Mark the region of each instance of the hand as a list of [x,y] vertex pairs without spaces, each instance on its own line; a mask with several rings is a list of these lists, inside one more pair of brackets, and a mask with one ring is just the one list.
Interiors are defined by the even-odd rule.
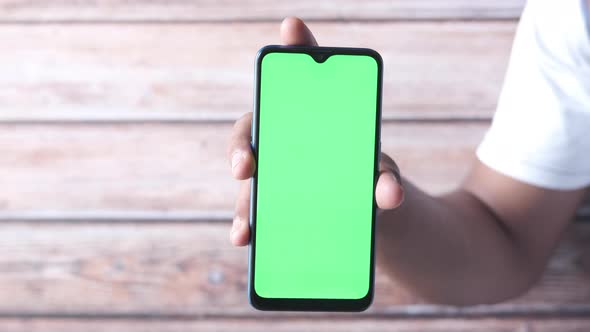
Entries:
[[[250,147],[251,133],[252,111],[242,116],[234,125],[228,151],[228,158],[230,162],[233,177],[238,180],[242,180],[237,199],[233,223],[230,234],[230,240],[234,246],[243,246],[248,244],[250,236],[249,225],[250,191],[250,179],[253,175],[256,167],[255,160]],[[403,200],[404,195],[398,168],[394,161],[385,154],[381,153],[380,174],[376,188],[376,201],[379,209],[392,209],[398,207]],[[294,17],[289,17],[283,20],[280,30],[282,43],[286,45],[297,45],[318,46],[314,36],[302,20]]]

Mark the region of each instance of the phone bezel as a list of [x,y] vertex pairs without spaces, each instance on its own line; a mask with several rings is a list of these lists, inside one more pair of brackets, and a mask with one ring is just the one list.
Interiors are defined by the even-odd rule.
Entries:
[[[267,298],[259,296],[256,292],[254,286],[254,265],[256,245],[256,215],[257,187],[257,171],[251,180],[250,213],[249,219],[250,231],[250,237],[248,271],[248,295],[250,303],[253,307],[259,310],[286,311],[365,311],[371,304],[374,296],[375,252],[375,229],[377,206],[373,189],[373,207],[371,225],[371,247],[369,288],[366,296],[359,299],[325,299],[277,298]],[[379,173],[381,125],[381,110],[382,88],[383,62],[381,56],[375,50],[364,48],[330,47],[290,46],[269,45],[260,49],[256,57],[255,74],[255,107],[252,120],[252,139],[251,146],[255,159],[258,160],[260,95],[262,59],[269,53],[302,53],[310,55],[318,62],[325,62],[331,55],[362,55],[372,57],[376,62],[378,67],[376,111],[374,161],[374,189],[376,185]],[[320,54],[322,59],[317,59]]]

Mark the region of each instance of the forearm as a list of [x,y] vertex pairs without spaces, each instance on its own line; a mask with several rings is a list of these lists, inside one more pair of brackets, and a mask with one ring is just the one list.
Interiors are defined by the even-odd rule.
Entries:
[[464,190],[458,190],[442,197],[432,197],[406,181],[405,186],[405,201],[400,207],[394,210],[381,211],[377,227],[377,252],[379,265],[395,280],[424,298],[434,302],[458,305],[498,302],[514,296],[525,290],[534,281],[539,270],[539,261],[531,260],[518,238],[489,209],[473,196]]

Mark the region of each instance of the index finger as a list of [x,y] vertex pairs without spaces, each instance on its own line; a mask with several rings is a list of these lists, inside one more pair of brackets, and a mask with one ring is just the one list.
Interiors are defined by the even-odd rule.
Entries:
[[237,179],[242,180],[249,178],[254,174],[255,163],[251,148],[251,132],[252,112],[248,112],[238,119],[234,124],[230,141],[227,151],[227,157],[230,162],[233,176]]

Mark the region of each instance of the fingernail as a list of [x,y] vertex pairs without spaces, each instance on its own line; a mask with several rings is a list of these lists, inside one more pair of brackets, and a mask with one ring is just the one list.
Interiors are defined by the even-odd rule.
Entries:
[[240,225],[239,225],[241,221],[239,217],[236,216],[233,221],[232,226],[230,233],[232,235],[236,232]]
[[405,199],[405,191],[403,185],[402,186],[400,181],[401,197],[401,199],[399,203],[395,208],[398,208],[399,207],[404,203]]
[[241,151],[236,151],[232,154],[231,163],[232,170],[242,161],[242,157],[243,155]]
[[395,179],[402,189],[403,189],[402,179],[400,173],[396,171],[392,171],[392,174]]

